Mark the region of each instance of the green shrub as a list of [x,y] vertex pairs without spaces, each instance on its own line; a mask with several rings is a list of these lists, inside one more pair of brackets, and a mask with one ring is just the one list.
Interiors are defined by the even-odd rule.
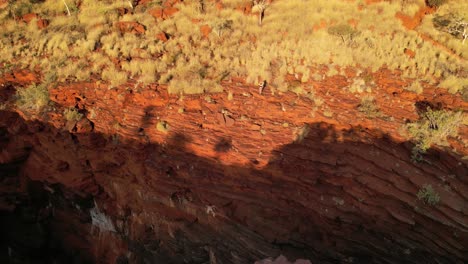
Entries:
[[346,41],[347,40],[352,40],[352,39],[357,33],[357,31],[347,24],[342,24],[338,25],[332,26],[328,28],[328,32],[329,34],[341,37],[341,38],[344,44]]
[[16,104],[20,109],[25,110],[41,111],[44,107],[48,105],[49,101],[49,94],[47,88],[43,85],[39,85],[33,84],[26,88],[19,88],[16,93]]
[[416,142],[416,144],[413,150],[413,157],[418,154],[425,153],[433,144],[442,145],[446,145],[447,136],[456,136],[458,132],[458,128],[464,123],[465,118],[462,112],[454,112],[446,110],[433,110],[429,108],[422,114],[422,118],[416,122],[407,124],[406,127],[410,135]]
[[440,200],[440,197],[438,193],[433,189],[431,185],[427,185],[426,183],[418,192],[417,195],[418,199],[423,201],[425,203],[433,206],[438,204]]
[[447,14],[449,15],[436,15],[432,18],[432,22],[435,28],[439,30],[443,30],[449,26],[451,24],[453,19],[453,15],[451,14]]
[[447,1],[445,0],[426,0],[426,4],[430,7],[438,7],[445,3]]
[[463,45],[466,38],[466,31],[465,31],[468,27],[468,23],[466,20],[466,18],[458,14],[451,13],[443,15],[435,15],[432,20],[433,25],[437,30],[448,33],[454,37],[462,39],[462,43]]
[[78,121],[82,119],[83,115],[84,114],[79,113],[77,109],[75,108],[64,109],[64,116],[67,121]]

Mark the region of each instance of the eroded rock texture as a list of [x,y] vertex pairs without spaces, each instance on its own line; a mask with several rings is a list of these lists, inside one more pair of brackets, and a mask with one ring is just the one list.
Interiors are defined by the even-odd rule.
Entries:
[[[467,151],[459,141],[452,141],[459,154],[447,149],[431,149],[425,158],[428,162],[415,164],[410,157],[412,144],[403,140],[397,132],[404,118],[416,118],[412,95],[387,82],[380,85],[391,96],[378,98],[384,113],[394,119],[367,119],[355,110],[360,98],[340,96],[341,79],[333,79],[331,83],[325,83],[322,96],[335,115],[330,119],[318,113],[311,115],[312,100],[289,94],[281,96],[257,95],[251,87],[238,85],[233,100],[227,100],[225,95],[214,95],[208,99],[196,96],[181,99],[166,95],[164,86],[141,91],[99,89],[94,83],[51,89],[51,97],[57,108],[77,107],[86,117],[78,122],[65,122],[59,109],[37,117],[5,110],[0,113],[1,226],[3,235],[1,256],[5,259],[23,255],[36,260],[39,255],[46,261],[72,261],[86,263],[248,263],[282,254],[290,260],[308,259],[313,263],[465,263],[468,259],[468,207],[468,162],[460,157]],[[426,205],[415,195],[425,184],[430,184],[440,196],[440,202],[434,206]],[[446,107],[467,106],[458,99],[442,93],[438,98]],[[157,125],[164,120],[167,131]]]

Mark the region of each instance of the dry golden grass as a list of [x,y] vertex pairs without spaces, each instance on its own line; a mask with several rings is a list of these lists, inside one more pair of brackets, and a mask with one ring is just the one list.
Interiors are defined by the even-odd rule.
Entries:
[[464,90],[468,89],[468,78],[459,77],[453,76],[451,75],[442,81],[439,85],[439,87],[446,88],[449,92],[455,94],[453,93],[461,92]]
[[413,82],[407,87],[405,89],[416,93],[419,94],[421,94],[423,91],[423,87],[419,81],[415,81]]
[[67,108],[69,109],[65,109],[63,115],[64,113],[64,118],[68,121],[78,121],[82,119],[83,118],[83,114],[79,113],[79,111],[75,108]]
[[[113,86],[124,85],[129,77],[146,84],[156,82],[167,83],[171,93],[197,93],[222,91],[220,81],[234,77],[244,77],[250,84],[265,80],[271,84],[272,91],[286,91],[291,88],[285,81],[285,76],[290,73],[300,82],[304,83],[324,77],[310,70],[320,65],[328,66],[327,76],[341,75],[345,67],[358,67],[374,71],[384,67],[394,70],[401,70],[404,77],[419,79],[429,82],[442,78],[441,87],[448,88],[451,92],[462,91],[466,84],[460,75],[467,63],[454,56],[452,52],[465,59],[467,50],[458,39],[436,30],[432,24],[432,16],[453,13],[466,16],[461,10],[468,4],[454,0],[438,9],[436,14],[426,17],[417,30],[426,34],[447,46],[451,50],[438,49],[432,42],[424,40],[416,31],[408,31],[395,16],[398,11],[412,16],[423,4],[424,0],[384,1],[360,7],[362,1],[317,0],[312,2],[300,0],[277,0],[267,7],[262,25],[258,25],[256,15],[246,15],[236,9],[244,0],[222,0],[224,8],[220,10],[212,3],[207,3],[202,9],[197,1],[187,1],[176,6],[180,11],[171,18],[157,21],[141,6],[123,15],[119,15],[119,8],[128,7],[127,1],[117,1],[67,0],[71,13],[69,17],[62,1],[48,0],[41,4],[28,5],[22,0],[14,5],[18,14],[33,10],[51,23],[43,30],[38,29],[35,23],[17,23],[6,10],[0,10],[0,63],[14,63],[15,67],[37,69],[43,72],[57,72],[57,81],[85,81],[94,76],[99,76]],[[116,26],[118,21],[137,22],[147,29],[145,34],[121,33]],[[199,25],[210,25],[213,30],[205,39],[200,30]],[[167,43],[154,37],[162,32],[169,36]],[[411,60],[404,52],[405,48],[415,51],[415,57]],[[122,69],[116,69],[111,59],[121,60]],[[151,2],[149,6],[156,6],[158,2]],[[363,92],[356,85],[356,92]]]
[[121,85],[127,82],[128,78],[126,72],[120,71],[113,66],[111,66],[103,70],[101,75],[102,79],[109,82],[111,88],[113,88]]

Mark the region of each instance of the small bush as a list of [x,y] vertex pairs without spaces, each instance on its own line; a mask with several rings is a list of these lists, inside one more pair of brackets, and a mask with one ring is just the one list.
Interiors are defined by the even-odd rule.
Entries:
[[429,108],[423,113],[421,119],[414,123],[407,124],[406,127],[410,135],[416,142],[415,148],[413,150],[413,154],[421,153],[425,153],[433,144],[446,145],[447,136],[456,136],[458,132],[458,128],[463,124],[465,118],[462,112],[455,112],[444,110],[433,110]]
[[438,193],[433,189],[431,185],[428,185],[426,184],[418,191],[417,196],[419,200],[421,200],[425,203],[433,206],[438,204],[440,200],[440,197]]
[[161,132],[166,134],[166,132],[167,134],[170,128],[169,124],[165,121],[161,121],[159,122],[158,122],[156,126],[157,130]]
[[426,4],[430,7],[438,7],[445,3],[447,1],[445,0],[426,0]]
[[70,108],[65,110],[64,111],[64,116],[67,121],[78,121],[82,119],[83,115],[84,114],[79,113],[77,109],[75,108]]
[[457,14],[450,13],[443,15],[436,15],[432,20],[433,25],[437,30],[448,33],[454,37],[462,39],[462,44],[464,43],[466,38],[467,38],[466,33],[467,28],[468,30],[468,23],[466,20],[466,18]]
[[371,96],[364,96],[361,101],[360,105],[358,106],[358,110],[363,113],[370,118],[373,118],[382,116],[382,114],[376,104],[375,99]]
[[19,88],[16,93],[16,104],[20,109],[25,110],[41,111],[44,107],[48,105],[49,101],[49,94],[47,88],[43,85],[39,85],[33,84],[26,88]]
[[341,37],[341,38],[344,44],[346,41],[346,39],[351,40],[357,33],[358,32],[349,25],[345,24],[339,24],[341,25],[331,26],[332,27],[328,28],[328,32],[329,34]]
[[439,30],[443,30],[449,26],[454,18],[453,15],[449,14],[450,15],[435,15],[432,20],[432,22],[435,28]]

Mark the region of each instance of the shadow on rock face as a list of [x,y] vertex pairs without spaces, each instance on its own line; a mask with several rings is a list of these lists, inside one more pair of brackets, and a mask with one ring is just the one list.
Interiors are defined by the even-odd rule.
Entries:
[[[45,124],[41,130],[29,131],[36,126],[15,114],[3,111],[0,115],[0,127],[10,128],[12,123],[23,123],[25,130],[4,129],[2,156],[18,151],[20,146],[8,142],[19,139],[33,146],[21,161],[3,159],[0,169],[15,163],[17,174],[5,178],[3,171],[0,186],[11,191],[2,192],[2,252],[13,251],[30,258],[47,255],[49,260],[58,252],[70,258],[80,257],[85,260],[126,263],[249,263],[283,254],[289,259],[308,259],[315,263],[461,263],[468,259],[466,227],[466,197],[462,194],[467,188],[467,161],[452,153],[433,150],[426,157],[430,164],[415,164],[410,161],[411,144],[395,142],[382,132],[358,127],[342,131],[327,123],[308,124],[309,130],[302,140],[277,148],[264,168],[236,165],[224,165],[214,159],[197,156],[186,149],[186,143],[192,141],[188,135],[171,133],[165,145],[140,141],[112,142],[111,136],[93,132],[73,134]],[[116,232],[104,231],[92,225],[90,210],[95,202],[102,214],[112,222]],[[441,199],[437,205],[431,206],[418,199],[416,194],[424,184],[431,184]],[[221,138],[214,149],[217,153],[231,150],[233,139]],[[37,182],[28,190],[20,187],[30,181]],[[66,169],[56,165],[67,163]]]

